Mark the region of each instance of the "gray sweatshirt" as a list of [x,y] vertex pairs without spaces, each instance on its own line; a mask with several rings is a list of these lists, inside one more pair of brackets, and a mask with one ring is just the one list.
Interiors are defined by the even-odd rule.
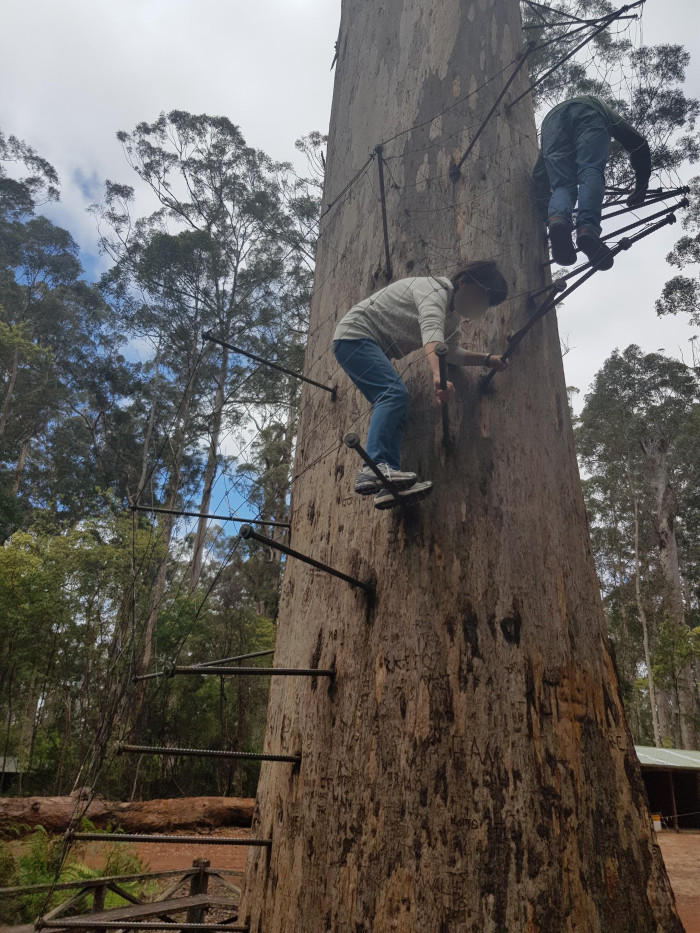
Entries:
[[459,314],[449,310],[454,289],[449,279],[442,277],[411,277],[396,281],[353,306],[338,323],[334,335],[334,340],[372,339],[391,358],[397,359],[431,342],[447,342],[450,349],[450,357],[454,357],[459,343]]

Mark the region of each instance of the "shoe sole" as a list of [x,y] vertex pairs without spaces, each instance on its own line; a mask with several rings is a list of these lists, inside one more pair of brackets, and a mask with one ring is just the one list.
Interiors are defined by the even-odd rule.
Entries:
[[380,510],[385,510],[393,508],[401,504],[413,504],[427,497],[432,491],[432,482],[427,482],[418,490],[409,489],[401,493],[398,502],[394,497],[388,496],[379,502],[375,502],[375,509]]
[[602,271],[606,271],[612,268],[614,264],[614,258],[611,254],[609,248],[600,241],[590,241],[584,237],[578,240],[579,246],[586,255],[590,263],[596,268]]
[[[367,483],[359,487],[356,485],[354,490],[356,494],[363,495],[369,495],[378,493],[385,488],[377,479],[376,483]],[[416,483],[416,478],[409,480],[391,480],[397,488],[401,490],[408,489]]]
[[549,233],[553,259],[559,265],[567,266],[575,264],[577,256],[571,237],[571,232],[562,224],[551,225]]

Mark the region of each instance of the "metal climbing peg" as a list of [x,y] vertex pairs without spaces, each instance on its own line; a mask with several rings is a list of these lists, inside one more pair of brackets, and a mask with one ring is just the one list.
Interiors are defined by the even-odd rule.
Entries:
[[347,433],[344,438],[344,442],[347,447],[357,452],[365,463],[370,467],[380,482],[393,496],[400,505],[405,501],[401,498],[398,487],[382,473],[377,464],[367,453],[361,445],[360,440],[358,435],[354,433]]
[[[435,348],[435,352],[438,358],[439,370],[440,388],[443,392],[447,390],[447,360],[448,348],[445,343],[441,343]],[[443,433],[443,444],[446,448],[450,445],[449,432],[449,419],[447,405],[446,401],[442,401],[441,406]]]
[[[251,526],[243,525],[239,533],[239,537],[245,540],[253,540],[280,551],[289,556],[345,581],[352,586],[361,588],[371,601],[374,594],[374,583],[359,580],[332,567],[297,551],[279,542],[255,532]],[[187,668],[177,672],[196,673],[210,673],[215,674],[220,673],[225,669],[211,666],[206,668]],[[253,673],[259,672],[260,669],[252,668],[248,672]],[[227,669],[233,672],[237,669]]]

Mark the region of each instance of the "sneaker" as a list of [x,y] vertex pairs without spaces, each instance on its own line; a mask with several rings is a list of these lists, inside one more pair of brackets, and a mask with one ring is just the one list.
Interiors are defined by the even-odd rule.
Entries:
[[[355,482],[355,493],[362,495],[368,495],[373,494],[384,488],[376,475],[366,464],[362,469],[357,472]],[[385,477],[400,489],[405,489],[412,486],[416,481],[417,477],[416,473],[394,470],[386,463],[379,463],[378,467]]]
[[412,504],[428,496],[432,490],[433,485],[431,481],[416,482],[409,488],[399,492],[399,502],[390,491],[384,488],[375,495],[374,506],[376,509],[383,510],[392,508],[400,504]]
[[565,267],[576,263],[576,250],[572,241],[571,228],[571,224],[563,218],[553,217],[549,223],[549,235],[552,251],[553,261]]
[[584,227],[577,230],[577,243],[579,247],[586,255],[593,266],[600,270],[607,270],[611,269],[614,263],[614,257],[611,250],[600,238],[593,228]]

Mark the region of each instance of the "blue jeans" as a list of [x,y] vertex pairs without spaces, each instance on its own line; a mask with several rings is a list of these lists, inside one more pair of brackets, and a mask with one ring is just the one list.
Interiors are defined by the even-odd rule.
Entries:
[[392,469],[400,470],[400,445],[407,412],[408,390],[385,354],[372,339],[339,339],[332,342],[335,357],[352,381],[373,406],[366,444],[366,452],[376,463],[388,463]]
[[552,190],[548,207],[548,217],[560,216],[571,222],[572,211],[578,197],[577,227],[592,227],[600,236],[601,228],[600,224],[604,187],[604,171],[609,151],[610,133],[604,116],[594,108],[580,102],[572,102],[546,117],[543,123],[541,137],[543,158]]

